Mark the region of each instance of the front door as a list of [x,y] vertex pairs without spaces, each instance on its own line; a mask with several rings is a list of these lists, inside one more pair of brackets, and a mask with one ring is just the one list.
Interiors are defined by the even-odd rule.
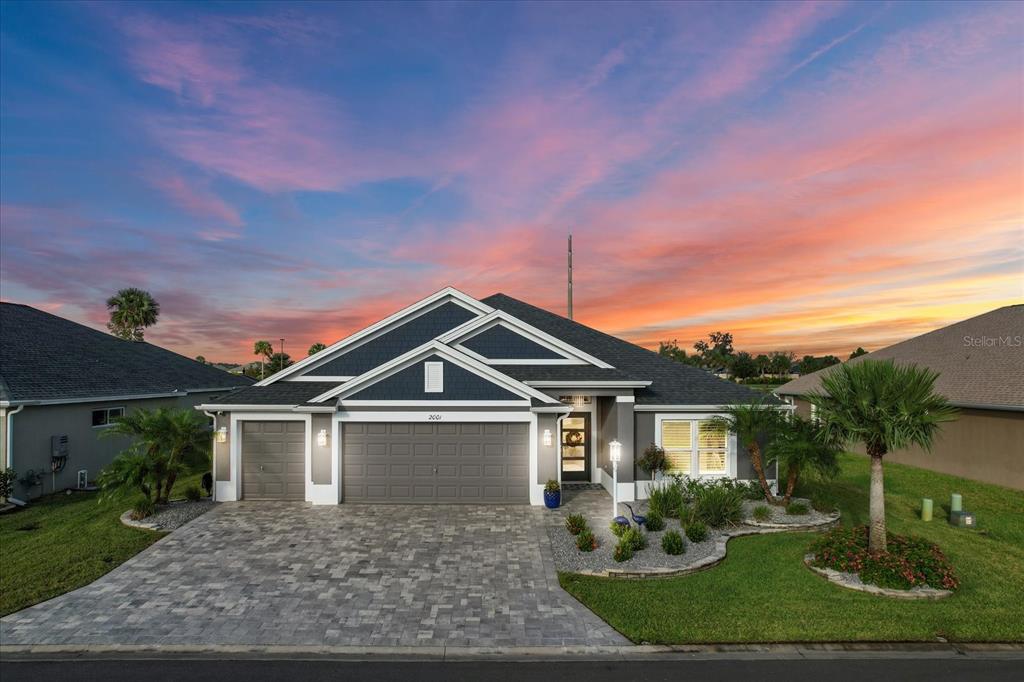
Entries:
[[591,413],[572,413],[562,421],[561,432],[561,481],[591,481],[591,456]]

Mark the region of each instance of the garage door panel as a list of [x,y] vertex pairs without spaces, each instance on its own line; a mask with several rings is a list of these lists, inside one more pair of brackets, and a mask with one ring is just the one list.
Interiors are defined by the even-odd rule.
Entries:
[[[342,425],[342,445],[344,466],[343,497],[346,501],[442,503],[525,503],[529,502],[527,423],[418,423],[347,423]],[[376,466],[386,462],[386,467]]]
[[305,496],[305,454],[306,442],[305,423],[301,421],[243,421],[242,426],[241,456],[242,460],[242,495],[244,499],[291,500],[303,500]]

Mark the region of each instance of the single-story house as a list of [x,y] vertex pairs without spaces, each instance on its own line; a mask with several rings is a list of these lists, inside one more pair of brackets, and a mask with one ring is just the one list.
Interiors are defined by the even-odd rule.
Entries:
[[43,473],[39,484],[28,488],[17,482],[13,498],[21,500],[57,490],[85,486],[129,443],[123,438],[98,438],[115,418],[140,408],[174,407],[190,408],[233,389],[253,383],[251,379],[222,371],[145,342],[131,342],[25,305],[5,302],[0,303],[0,468],[14,470],[20,479],[30,472]]
[[[895,362],[927,367],[939,374],[934,388],[960,410],[957,420],[943,425],[930,453],[917,448],[889,453],[885,459],[946,473],[1024,490],[1024,305],[1010,305],[927,333],[848,361],[853,364],[868,359],[890,359]],[[810,417],[813,409],[804,397],[820,390],[822,377],[834,370],[834,366],[801,377],[777,388],[775,393],[794,405],[797,413]]]
[[635,465],[636,456],[654,442],[664,447],[675,471],[698,477],[753,477],[749,456],[731,435],[710,420],[729,403],[748,401],[757,395],[749,389],[500,293],[480,300],[448,287],[255,384],[196,407],[215,415],[214,473],[217,500],[303,500],[321,505],[343,502],[541,504],[546,480],[598,484],[611,491],[614,471],[610,456],[614,441],[621,450],[617,471],[620,500],[646,496],[648,478]]

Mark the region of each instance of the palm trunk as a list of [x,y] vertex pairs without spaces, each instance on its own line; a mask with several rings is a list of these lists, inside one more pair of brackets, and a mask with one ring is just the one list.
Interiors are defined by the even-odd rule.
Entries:
[[755,439],[746,445],[751,457],[751,461],[766,499],[769,504],[775,504],[775,500],[772,494],[764,472],[759,443]]
[[870,518],[869,537],[869,551],[873,553],[887,553],[887,547],[884,490],[882,458],[885,452],[884,448],[869,445],[868,452],[871,458],[869,514]]
[[799,467],[795,465],[790,465],[787,474],[787,482],[785,494],[783,501],[783,505],[788,505],[792,497],[799,474]]
[[169,473],[165,484],[164,501],[165,503],[169,502],[169,496],[171,492],[176,479],[177,473],[173,471]]

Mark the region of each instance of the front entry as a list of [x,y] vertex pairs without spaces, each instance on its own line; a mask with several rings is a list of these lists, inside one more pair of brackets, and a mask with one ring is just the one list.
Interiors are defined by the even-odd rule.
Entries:
[[591,413],[572,413],[562,421],[561,430],[561,481],[591,481]]

